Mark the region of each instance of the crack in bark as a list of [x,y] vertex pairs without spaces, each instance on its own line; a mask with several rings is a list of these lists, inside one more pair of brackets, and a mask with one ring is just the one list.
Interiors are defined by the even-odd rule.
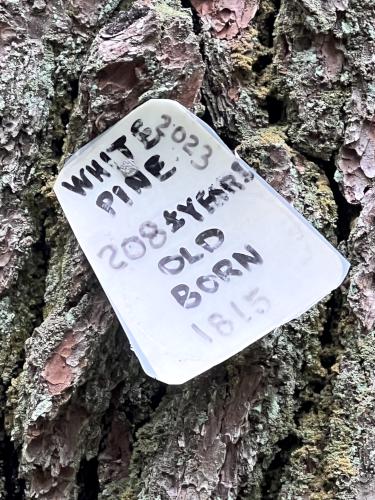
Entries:
[[[19,466],[17,450],[6,431],[4,413],[0,411],[0,487],[2,478],[3,480],[3,486],[5,495],[4,500],[25,500],[25,483],[23,479],[19,478],[18,472]],[[5,395],[7,387],[0,387],[0,399],[1,407],[5,408]]]
[[282,484],[282,476],[283,472],[288,465],[289,464],[291,455],[294,450],[298,449],[301,444],[301,439],[294,434],[290,434],[276,442],[274,446],[277,451],[274,456],[263,476],[263,481],[261,485],[261,500],[274,500],[279,497]]
[[275,96],[271,92],[266,98],[266,105],[265,107],[267,111],[269,119],[269,124],[272,125],[279,124],[279,125],[284,123],[286,118],[286,103],[281,99]]
[[343,242],[348,240],[350,235],[352,223],[360,214],[361,210],[361,206],[352,204],[347,201],[341,191],[339,186],[334,177],[336,170],[335,162],[333,157],[329,161],[314,157],[311,155],[305,153],[301,153],[305,158],[314,163],[326,174],[333,195],[337,206],[337,225],[336,232],[338,240],[338,243]]
[[78,493],[77,500],[98,500],[99,491],[98,466],[98,461],[97,457],[93,457],[92,459],[88,460],[84,457],[81,461],[80,467],[77,475],[77,479]]

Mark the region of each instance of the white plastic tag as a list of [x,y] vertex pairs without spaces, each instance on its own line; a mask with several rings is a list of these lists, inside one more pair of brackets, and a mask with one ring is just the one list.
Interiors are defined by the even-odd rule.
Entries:
[[273,329],[299,316],[340,284],[348,271],[349,263],[294,209],[246,164],[232,153],[209,127],[178,103],[168,100],[149,100],[71,157],[60,173],[54,187],[57,197],[79,242],[107,295],[146,373],[166,383],[179,385],[235,354]]

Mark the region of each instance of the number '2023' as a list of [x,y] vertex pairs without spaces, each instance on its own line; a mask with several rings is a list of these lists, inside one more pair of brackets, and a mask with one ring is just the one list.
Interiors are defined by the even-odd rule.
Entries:
[[[190,160],[190,162],[196,169],[203,169],[207,167],[213,152],[212,148],[207,144],[200,145],[200,140],[195,134],[188,134],[184,127],[180,125],[176,126],[172,123],[172,119],[170,115],[164,114],[161,116],[162,122],[156,126],[154,132],[150,127],[146,126],[145,127],[142,119],[138,119],[131,125],[131,134],[135,137],[143,144],[146,150],[150,149],[157,145],[166,134],[162,129],[169,129],[168,131],[172,140],[176,143],[182,145],[182,149],[189,157],[199,156],[199,161]],[[195,148],[199,148],[196,152]]]

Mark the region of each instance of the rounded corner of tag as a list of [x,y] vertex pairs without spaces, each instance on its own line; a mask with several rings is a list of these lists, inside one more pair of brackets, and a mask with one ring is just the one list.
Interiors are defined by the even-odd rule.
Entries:
[[170,111],[179,112],[189,112],[182,104],[175,100],[166,98],[151,98],[139,106],[145,108],[147,107],[149,111],[162,109],[163,113]]
[[157,380],[167,385],[176,386],[182,385],[192,379],[194,377],[185,378],[181,379],[177,379],[174,377],[171,378],[167,377],[157,377]]
[[339,262],[336,266],[336,270],[331,274],[330,281],[330,286],[326,289],[325,293],[322,298],[331,293],[342,285],[346,278],[350,269],[351,265],[349,261],[338,252],[335,250],[339,257]]
[[155,368],[155,370],[152,376],[159,381],[168,385],[180,385],[184,384],[204,372],[208,368],[200,369],[192,369],[187,366],[185,362],[173,362],[171,361],[168,365],[158,369]]
[[337,287],[340,286],[347,276],[349,272],[351,265],[350,263],[345,257],[341,256],[341,272]]
[[157,380],[168,385],[181,385],[185,383],[194,378],[197,374],[191,374],[171,372],[169,371],[167,372],[159,373],[155,373],[154,376]]

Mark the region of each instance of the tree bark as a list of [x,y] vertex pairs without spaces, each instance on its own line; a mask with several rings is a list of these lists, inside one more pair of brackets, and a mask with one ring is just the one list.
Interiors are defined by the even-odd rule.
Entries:
[[[375,216],[375,113],[375,8],[372,0],[191,0],[136,0],[55,0],[3,0],[0,10],[1,102],[0,158],[2,162],[0,268],[0,499],[151,499],[207,500],[212,499],[369,500],[375,498],[374,430]],[[201,116],[218,134],[314,224],[351,261],[351,273],[339,290],[298,319],[273,332],[221,365],[181,386],[167,386],[144,375],[109,304],[67,224],[51,188],[57,173],[69,155],[150,97],[175,99]]]

